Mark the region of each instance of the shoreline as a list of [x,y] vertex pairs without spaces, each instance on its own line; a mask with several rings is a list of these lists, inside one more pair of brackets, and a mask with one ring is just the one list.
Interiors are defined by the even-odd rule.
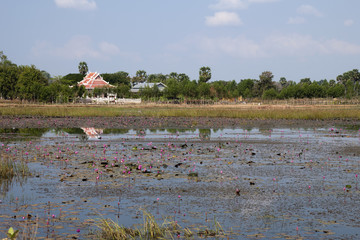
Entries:
[[259,127],[266,126],[267,128],[294,127],[302,127],[306,128],[319,127],[332,127],[336,125],[345,125],[349,126],[360,127],[360,120],[354,119],[333,119],[319,120],[287,119],[252,119],[217,117],[153,117],[137,116],[133,117],[129,116],[119,117],[52,117],[30,116],[0,116],[0,128],[10,129],[8,128],[75,128],[86,127],[122,129],[150,129],[163,128],[186,129],[191,129],[198,128],[202,129],[211,128],[236,128]]

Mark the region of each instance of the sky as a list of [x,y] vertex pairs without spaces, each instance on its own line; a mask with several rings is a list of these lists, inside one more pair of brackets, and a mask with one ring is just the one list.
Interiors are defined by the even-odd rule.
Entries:
[[38,69],[48,71],[53,77],[78,72],[79,62],[86,61],[90,71],[105,73],[124,71],[134,76],[137,70],[145,70],[148,74],[157,73],[168,74],[172,72],[185,73],[192,79],[198,79],[199,69],[203,66],[210,66],[213,80],[238,81],[249,78],[258,79],[262,71],[271,71],[276,82],[282,77],[298,82],[304,77],[312,80],[333,79],[344,72],[360,68],[360,0],[100,0],[0,0],[1,15],[0,49],[13,62],[19,65],[35,65]]

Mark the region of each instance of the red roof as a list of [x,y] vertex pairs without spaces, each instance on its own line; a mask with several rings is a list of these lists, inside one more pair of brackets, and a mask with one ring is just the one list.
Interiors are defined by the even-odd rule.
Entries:
[[104,80],[103,79],[98,72],[90,72],[85,76],[83,80],[78,83],[78,86],[84,85],[86,89],[102,88],[107,87],[112,87],[114,86],[110,84]]
[[103,132],[103,130],[102,129],[88,128],[81,128],[90,139],[98,139],[100,138],[100,134],[104,133]]

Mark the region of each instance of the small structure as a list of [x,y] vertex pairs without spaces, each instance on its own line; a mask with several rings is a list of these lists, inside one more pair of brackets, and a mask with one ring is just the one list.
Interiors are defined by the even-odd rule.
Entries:
[[[95,72],[91,72],[86,75],[82,81],[78,82],[77,86],[84,86],[88,94],[86,98],[86,100],[92,102],[92,103],[103,104],[115,103],[116,97],[116,95],[111,93],[104,93],[103,92],[101,96],[94,96],[94,90],[95,88],[99,89],[106,88],[113,88],[115,87],[104,80],[99,73]],[[91,97],[88,96],[91,95]]]
[[81,86],[85,86],[85,89],[89,91],[89,90],[91,91],[95,89],[96,88],[110,88],[114,87],[114,86],[105,81],[100,75],[99,73],[95,72],[90,72],[84,77],[85,78],[76,85]]
[[156,85],[158,87],[159,91],[163,91],[167,86],[164,84],[160,82],[161,83],[147,83],[143,82],[145,83],[140,83],[136,84],[132,87],[130,91],[133,93],[138,93],[142,90],[140,89],[144,89],[148,87],[148,88],[152,88]]

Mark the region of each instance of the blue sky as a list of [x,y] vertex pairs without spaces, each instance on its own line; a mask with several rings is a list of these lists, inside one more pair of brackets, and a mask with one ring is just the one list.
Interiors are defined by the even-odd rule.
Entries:
[[334,79],[338,75],[350,70],[360,68],[360,25],[360,0],[126,0],[15,0],[2,0],[0,4],[1,13],[0,18],[1,23],[0,48],[12,61],[20,65],[34,64],[39,69],[48,71],[52,76],[63,75],[78,71],[77,67],[80,61],[87,62],[90,71],[107,72],[127,71],[132,77],[139,70],[144,70],[148,73],[160,73],[167,74],[171,72],[186,73],[193,79],[197,79],[199,68],[208,65],[212,71],[212,80],[237,80],[257,77],[264,71],[272,71],[277,82],[281,76],[297,82],[302,78],[309,77],[313,80]]

